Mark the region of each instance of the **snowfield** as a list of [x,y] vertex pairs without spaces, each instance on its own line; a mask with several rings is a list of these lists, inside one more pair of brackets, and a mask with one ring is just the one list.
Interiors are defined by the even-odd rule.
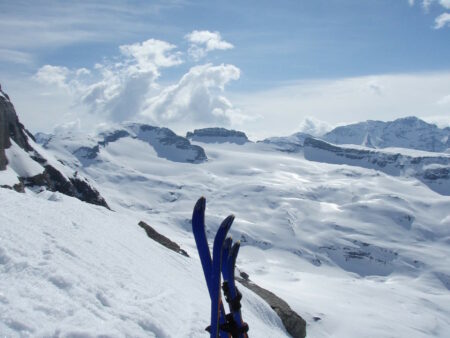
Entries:
[[[137,219],[84,203],[61,194],[48,192],[20,194],[0,188],[2,226],[0,231],[0,330],[2,337],[191,337],[207,336],[204,328],[208,325],[210,304],[199,260],[179,255],[150,240],[142,229],[137,226]],[[251,322],[254,336],[287,336],[280,320],[267,304],[254,294],[243,289],[246,320]]]
[[[64,142],[77,143],[76,139],[53,138],[47,145],[47,151],[93,181],[114,212],[57,193],[28,191],[24,195],[0,188],[0,333],[8,337],[47,336],[77,337],[106,336],[207,337],[204,327],[208,326],[210,302],[191,231],[190,219],[195,202],[201,195],[207,198],[206,218],[210,243],[222,219],[232,212],[237,217],[230,233],[243,244],[236,264],[256,283],[281,297],[306,320],[308,337],[449,337],[450,323],[450,197],[436,193],[414,177],[392,176],[372,169],[307,161],[301,153],[282,153],[265,143],[221,144],[192,142],[205,150],[208,160],[198,164],[179,162],[160,157],[151,145],[135,138],[124,137],[100,147],[96,159],[84,164],[64,147]],[[241,286],[244,295],[243,318],[250,325],[249,337],[288,337],[274,312],[258,297]],[[180,245],[191,257],[187,258],[172,252],[149,239],[137,225],[141,219]]]

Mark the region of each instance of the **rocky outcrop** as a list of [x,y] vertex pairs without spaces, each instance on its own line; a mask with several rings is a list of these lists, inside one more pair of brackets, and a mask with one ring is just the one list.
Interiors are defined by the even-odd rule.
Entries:
[[167,128],[161,128],[144,124],[133,123],[125,125],[121,129],[99,134],[96,138],[98,140],[91,146],[82,146],[74,150],[73,153],[80,161],[85,166],[89,165],[96,160],[101,149],[116,141],[128,137],[142,141],[152,146],[159,157],[176,162],[201,163],[207,160],[206,154],[203,148],[199,146],[191,144],[189,140],[176,134],[171,130]]
[[143,221],[141,221],[137,224],[144,229],[148,237],[154,240],[165,247],[186,257],[190,257],[189,256],[185,250],[181,249],[181,247],[176,243],[170,240],[170,239],[159,233],[153,228],[149,225]]
[[35,141],[33,137],[20,122],[13,105],[10,101],[8,97],[4,92],[0,92],[0,170],[6,170],[8,162],[5,150],[11,147],[11,139],[17,145],[15,149],[19,150],[24,161],[19,163],[15,169],[16,173],[27,173],[26,168],[20,168],[20,163],[27,165],[33,164],[36,167],[41,168],[41,172],[37,171],[32,174],[17,174],[19,183],[11,186],[5,186],[13,189],[19,192],[23,192],[25,187],[40,186],[52,191],[57,191],[70,196],[75,197],[83,201],[109,208],[105,200],[100,194],[86,179],[79,177],[70,169],[66,168],[68,172],[72,172],[71,176],[63,173],[56,167],[64,165],[56,162],[58,166],[53,165],[31,145]]
[[306,337],[306,322],[304,319],[291,309],[289,305],[283,300],[270,291],[267,290],[259,286],[248,279],[236,277],[237,281],[252,291],[266,301],[269,305],[277,314],[280,318],[287,332],[294,338],[302,338]]
[[234,130],[230,130],[223,128],[205,128],[201,129],[196,129],[192,132],[188,132],[185,137],[195,142],[196,141],[206,143],[233,143],[242,145],[248,142],[250,142],[244,132]]
[[5,170],[8,162],[5,153],[5,149],[9,148],[11,144],[10,143],[8,126],[7,117],[7,111],[6,100],[0,96],[0,170]]

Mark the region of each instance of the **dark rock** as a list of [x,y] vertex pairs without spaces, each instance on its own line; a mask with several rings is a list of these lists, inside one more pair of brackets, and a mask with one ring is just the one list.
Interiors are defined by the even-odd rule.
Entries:
[[249,275],[246,273],[242,271],[241,270],[240,275],[244,280],[249,280]]
[[109,133],[104,134],[100,135],[103,136],[103,141],[98,142],[99,145],[104,146],[111,142],[114,142],[122,138],[130,136],[130,133],[125,130],[119,130]]
[[[0,139],[2,137],[4,142],[6,136],[14,140],[14,142],[26,151],[30,151],[34,149],[28,143],[27,133],[25,127],[20,123],[14,108],[13,104],[8,100],[0,96],[0,112],[1,110],[0,116],[2,119],[5,118],[5,120],[7,131],[7,135],[0,135]],[[10,142],[6,140],[6,145],[4,149],[9,148]],[[5,131],[4,126],[1,126],[2,130],[1,133]]]
[[304,319],[291,309],[289,305],[283,300],[271,292],[257,285],[251,281],[236,277],[236,279],[244,286],[251,290],[267,302],[270,306],[277,314],[280,318],[287,332],[294,338],[302,338],[306,337],[306,322]]
[[11,138],[21,148],[28,153],[31,159],[41,164],[44,168],[43,172],[37,175],[30,177],[18,177],[20,183],[10,187],[19,192],[23,192],[25,187],[38,186],[42,186],[51,191],[57,191],[89,203],[109,208],[106,202],[96,189],[91,186],[87,181],[75,176],[67,178],[57,169],[49,164],[47,159],[34,150],[28,141],[30,139],[36,141],[33,135],[25,129],[25,128],[19,121],[18,117],[12,104],[3,92],[0,98],[0,170],[6,169],[7,161],[6,155],[4,150],[11,146]]
[[188,132],[185,137],[194,141],[198,141],[206,143],[227,143],[244,144],[250,142],[244,132],[234,130],[230,130],[223,128],[205,128],[201,129],[196,129],[192,132]]
[[186,257],[190,257],[189,256],[185,250],[181,249],[181,247],[176,243],[170,240],[170,239],[159,233],[153,228],[149,225],[143,221],[140,221],[138,225],[145,230],[146,233],[148,237],[154,240],[160,244],[171,250],[180,254]]
[[56,169],[50,165],[46,165],[45,170],[43,176],[44,176],[43,180],[47,182],[47,184],[39,184],[39,182],[35,185],[45,185],[52,191],[56,191],[60,192],[69,196],[75,197],[85,202],[105,207],[105,208],[110,209],[108,205],[104,199],[96,189],[91,186],[85,181],[79,178],[73,177],[68,180]]

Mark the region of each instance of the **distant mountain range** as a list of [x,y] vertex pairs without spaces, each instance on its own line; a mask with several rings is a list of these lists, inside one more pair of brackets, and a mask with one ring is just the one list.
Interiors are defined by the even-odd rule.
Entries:
[[[428,123],[416,117],[406,117],[387,122],[379,121],[367,121],[338,127],[323,135],[316,138],[335,144],[349,144],[358,145],[370,148],[404,148],[434,152],[447,152],[450,147],[450,127],[440,128],[433,124]],[[299,132],[287,137],[274,137],[263,140],[264,143],[270,144],[279,150],[289,152],[297,152],[302,151],[305,139],[314,136],[304,133]]]

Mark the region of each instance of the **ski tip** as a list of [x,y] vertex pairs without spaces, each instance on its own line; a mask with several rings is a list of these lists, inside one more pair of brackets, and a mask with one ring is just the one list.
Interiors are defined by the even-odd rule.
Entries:
[[240,242],[239,240],[237,241],[233,244],[231,251],[231,253],[234,257],[235,255],[236,257],[239,250],[240,246]]
[[230,228],[235,218],[235,216],[233,215],[229,215],[229,216],[225,218],[221,225],[221,227],[224,227],[228,229]]
[[202,196],[202,197],[199,198],[195,205],[194,209],[197,210],[204,210],[206,206],[206,198]]

